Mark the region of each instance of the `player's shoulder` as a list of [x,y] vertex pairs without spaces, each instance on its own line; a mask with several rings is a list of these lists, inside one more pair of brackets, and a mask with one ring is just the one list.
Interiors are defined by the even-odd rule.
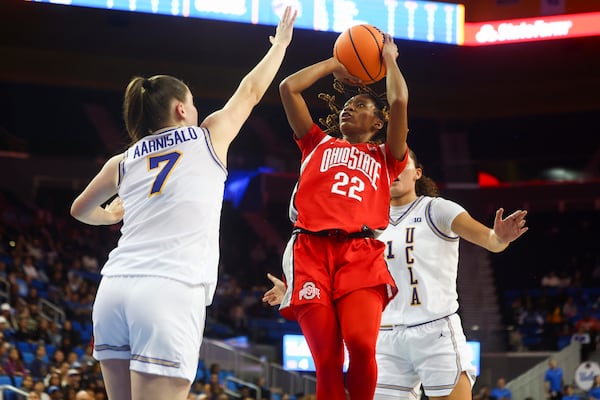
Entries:
[[426,203],[430,204],[431,207],[440,207],[459,206],[459,204],[454,201],[441,196],[432,197],[430,196],[423,196],[425,199]]

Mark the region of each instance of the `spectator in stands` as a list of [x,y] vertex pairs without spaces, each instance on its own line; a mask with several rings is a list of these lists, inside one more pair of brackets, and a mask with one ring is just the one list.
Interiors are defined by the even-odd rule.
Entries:
[[557,305],[552,308],[552,309],[548,314],[546,318],[546,322],[551,325],[555,326],[559,326],[563,323],[564,319],[562,313],[561,307]]
[[90,378],[88,382],[94,382],[95,380],[95,383],[90,383],[94,386],[100,388],[104,388],[104,382],[102,378],[102,373],[101,366],[99,362],[95,362],[91,367],[89,374],[88,374]]
[[596,339],[600,331],[600,321],[587,310],[582,313],[582,318],[576,322],[574,328],[576,332],[584,332],[588,333],[590,337],[591,347],[591,351],[595,350],[596,346]]
[[229,308],[227,323],[233,330],[235,335],[249,335],[248,320],[246,316],[245,310],[239,298],[238,301],[234,302]]
[[94,344],[90,343],[84,346],[84,352],[82,356],[80,357],[79,361],[85,369],[86,365],[88,369],[92,369],[91,368],[96,362],[92,355],[93,349],[93,345]]
[[[271,390],[268,386],[266,382],[266,378],[262,376],[256,378],[254,384],[261,389],[261,398],[264,400],[269,400],[271,397]],[[254,398],[255,400],[257,395],[256,390],[255,390],[253,388],[250,392],[250,397]]]
[[44,317],[40,317],[38,327],[36,334],[38,342],[45,344],[52,344],[52,333],[50,330],[50,321]]
[[26,282],[30,282],[33,280],[40,280],[40,275],[36,266],[34,262],[34,258],[30,256],[26,256],[23,260],[21,267],[24,274],[24,278]]
[[534,304],[533,300],[526,302],[526,308],[519,317],[518,324],[519,324],[519,328],[524,337],[525,338],[530,337],[536,337],[541,339],[544,332],[544,326],[545,320],[544,315],[540,309]]
[[10,332],[10,328],[8,324],[8,322],[4,316],[0,315],[0,332],[2,332],[3,338],[5,333],[8,333],[8,335],[12,336],[12,333]]
[[98,274],[99,266],[98,260],[96,256],[92,255],[92,249],[88,247],[84,249],[85,253],[82,257],[81,260],[82,265],[87,272],[96,274],[97,272]]
[[[52,296],[52,293],[60,293],[60,288],[67,284],[66,269],[64,264],[61,260],[57,260],[51,268],[51,276],[49,282],[49,288],[48,286],[49,295]],[[60,302],[54,301],[55,304],[60,304]]]
[[203,393],[204,391],[205,380],[203,379],[199,379],[195,380],[190,389],[190,395],[193,395],[192,399],[195,400],[198,395]]
[[562,390],[564,383],[563,374],[563,370],[559,367],[556,359],[550,358],[548,361],[549,368],[546,370],[544,380],[544,387],[547,399],[552,400],[562,400]]
[[29,392],[33,391],[34,387],[34,380],[32,376],[28,373],[26,373],[23,377],[22,382],[21,380],[21,385],[20,389],[24,391]]
[[6,370],[5,372],[4,365],[5,365],[8,358],[8,351],[13,345],[6,341],[1,331],[0,333],[0,375],[6,375]]
[[75,259],[72,264],[68,270],[67,275],[67,279],[68,281],[66,289],[68,290],[68,293],[74,293],[78,292],[81,285],[83,285],[84,280],[81,273],[83,269],[80,259]]
[[43,260],[44,256],[44,250],[41,241],[39,237],[35,237],[26,242],[26,253],[27,257],[32,259],[31,261],[32,265],[35,258],[35,262],[39,262]]
[[49,321],[49,330],[48,334],[49,338],[49,342],[46,343],[48,344],[57,347],[61,345],[62,339],[61,328],[58,322],[54,321]]
[[4,317],[6,320],[8,325],[8,329],[13,332],[18,328],[17,320],[16,320],[12,311],[12,308],[9,303],[2,303],[0,306],[0,315]]
[[[0,259],[0,278],[5,279],[6,279],[8,275],[7,274],[8,267],[5,260],[4,259]],[[1,257],[3,251],[0,247],[0,255]]]
[[44,380],[36,380],[34,384],[34,386],[33,391],[37,393],[40,397],[41,400],[50,400],[50,396],[45,392],[46,387],[43,381]]
[[73,328],[73,324],[71,320],[66,319],[63,324],[60,334],[62,338],[61,347],[63,351],[67,354],[73,351],[73,349],[81,344],[81,333]]
[[76,362],[72,364],[72,368],[74,368],[78,370],[80,374],[81,378],[81,387],[86,389],[95,387],[95,378],[93,370],[93,366],[94,362]]
[[572,279],[571,276],[568,275],[567,271],[563,270],[560,274],[559,276],[560,282],[560,287],[563,288],[567,288],[571,287],[572,283]]
[[18,270],[10,272],[8,278],[10,284],[11,296],[14,296],[16,298],[22,298],[27,296],[29,288],[27,283],[24,277],[24,273]]
[[9,349],[8,353],[8,357],[4,365],[4,369],[7,375],[14,376],[24,376],[28,373],[20,351],[15,345]]
[[219,394],[224,392],[224,382],[221,381],[220,374],[217,372],[210,372],[209,377],[208,385],[210,386],[210,393],[211,391],[213,397],[215,397]]
[[578,307],[573,296],[568,296],[565,302],[562,306],[562,313],[564,318],[571,323],[573,323],[578,314]]
[[68,353],[67,352],[66,361],[70,364],[70,368],[79,369],[81,368],[81,364],[79,361],[79,356],[77,352],[76,351],[72,351]]
[[510,325],[508,328],[508,338],[509,350],[517,352],[525,351],[526,348],[523,342],[523,336],[520,330],[515,328],[514,326]]
[[40,394],[37,392],[35,391],[33,391],[29,393],[27,397],[27,400],[42,400]]
[[506,382],[504,378],[500,377],[497,381],[496,387],[495,387],[491,390],[490,395],[493,399],[498,400],[508,400],[512,399],[512,393],[506,386]]
[[41,298],[40,298],[38,289],[36,287],[30,286],[28,292],[27,296],[26,296],[22,299],[29,305],[31,314],[32,310],[31,306],[35,306],[37,310],[37,307]]
[[578,330],[571,335],[571,342],[580,342],[580,353],[581,361],[587,361],[591,352],[592,352],[593,347],[590,334],[586,331],[584,326],[579,326]]
[[581,400],[579,396],[574,394],[574,391],[573,386],[569,385],[565,385],[563,389],[563,393],[564,393],[561,400]]
[[60,348],[65,354],[67,354],[71,353],[76,346],[76,344],[72,342],[71,341],[71,337],[69,336],[64,336],[61,341]]
[[75,400],[95,400],[95,396],[87,391],[85,390],[81,390],[77,392],[75,396]]
[[18,327],[13,336],[13,340],[21,342],[33,342],[35,339],[34,331],[30,330],[28,318],[27,316],[20,316],[18,320]]
[[67,376],[66,384],[62,387],[70,390],[74,390],[76,392],[82,389],[81,382],[82,379],[80,371],[76,369],[72,368],[70,368],[67,372],[66,376]]
[[56,386],[50,386],[47,392],[52,400],[63,400],[64,396],[63,392],[60,387]]
[[35,380],[43,379],[48,375],[49,371],[49,364],[47,360],[47,356],[46,347],[42,344],[37,346],[35,353],[35,357],[29,366],[30,373]]
[[[222,109],[211,114],[200,123],[189,87],[178,79],[163,74],[149,78],[134,77],[127,86],[124,101],[124,120],[132,143],[128,150],[111,157],[71,206],[71,215],[88,225],[112,225],[123,222],[122,235],[102,269],[102,279],[94,305],[95,357],[100,360],[107,391],[111,400],[135,398],[181,400],[186,398],[195,375],[206,314],[205,308],[212,300],[218,274],[219,228],[229,146],[275,77],[292,37],[293,26],[297,13],[288,6],[284,9],[275,34],[269,38],[272,45],[260,62],[243,78],[238,88]],[[146,184],[148,192],[137,188]],[[160,242],[160,258],[155,250]]]
[[71,364],[66,361],[64,361],[61,365],[58,371],[61,377],[61,385],[60,383],[61,388],[63,388],[67,386],[69,382],[69,377],[68,373],[71,368],[70,369],[70,365]]
[[52,355],[52,358],[50,364],[50,369],[53,370],[59,370],[65,361],[66,359],[65,352],[58,348],[57,347]]
[[108,396],[105,389],[101,388],[103,389],[98,389],[94,390],[94,400],[108,400]]
[[547,288],[557,288],[561,286],[561,282],[559,277],[556,272],[557,271],[552,270],[542,277],[541,282],[541,286]]
[[62,380],[59,368],[54,370],[52,370],[45,380],[45,385],[46,387],[50,387],[54,386],[61,387],[62,385]]
[[491,391],[489,385],[484,385],[479,389],[478,393],[473,396],[473,400],[492,400],[491,393]]
[[587,394],[588,396],[588,400],[600,400],[600,375],[595,375],[593,381],[592,387],[590,389]]

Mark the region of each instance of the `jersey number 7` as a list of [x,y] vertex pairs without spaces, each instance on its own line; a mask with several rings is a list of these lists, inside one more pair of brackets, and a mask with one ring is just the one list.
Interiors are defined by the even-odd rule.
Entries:
[[177,151],[167,153],[158,155],[148,156],[148,171],[158,168],[160,169],[152,184],[149,196],[152,196],[161,193],[165,184],[173,169],[182,155],[183,154]]

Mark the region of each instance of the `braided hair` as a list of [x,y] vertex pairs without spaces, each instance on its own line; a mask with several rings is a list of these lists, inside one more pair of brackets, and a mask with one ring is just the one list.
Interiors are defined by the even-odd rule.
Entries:
[[[379,94],[370,87],[365,85],[361,86],[349,86],[345,85],[340,81],[334,78],[333,89],[342,95],[345,102],[351,98],[360,95],[366,95],[373,101],[377,109],[376,114],[384,123],[379,132],[374,135],[370,142],[379,144],[384,142],[386,138],[386,133],[387,123],[389,119],[389,106],[387,102],[386,93]],[[318,98],[326,102],[331,112],[324,118],[319,118],[319,123],[325,128],[323,132],[335,137],[342,137],[339,124],[339,115],[343,107],[338,105],[336,101],[336,96],[328,93],[319,93]]]

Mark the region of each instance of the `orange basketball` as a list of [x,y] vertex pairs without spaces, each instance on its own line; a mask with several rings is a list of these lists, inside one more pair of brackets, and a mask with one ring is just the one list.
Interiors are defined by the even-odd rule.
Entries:
[[366,24],[360,24],[349,28],[340,34],[336,40],[334,45],[333,52],[334,57],[345,66],[349,73],[361,79],[364,84],[372,84],[382,79],[386,73],[381,54],[384,42],[384,36],[383,32],[374,26]]

